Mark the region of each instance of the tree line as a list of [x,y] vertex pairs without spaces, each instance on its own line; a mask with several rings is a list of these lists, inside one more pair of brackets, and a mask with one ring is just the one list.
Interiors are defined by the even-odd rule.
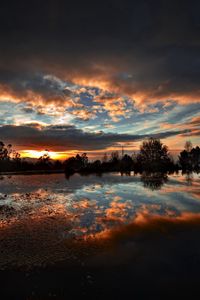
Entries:
[[101,160],[89,161],[88,157],[86,153],[78,154],[67,159],[63,162],[58,160],[54,161],[50,157],[47,150],[45,154],[38,158],[36,162],[29,162],[25,159],[22,159],[19,152],[13,150],[12,145],[10,144],[6,146],[3,142],[0,142],[0,172],[15,171],[30,171],[34,170],[47,171],[63,170],[68,174],[72,174],[76,172],[88,173],[91,172],[97,173],[114,171],[127,172],[133,171],[138,172],[146,171],[151,172],[165,172],[182,170],[185,171],[194,171],[198,172],[200,169],[200,147],[193,147],[190,141],[185,142],[185,147],[183,151],[181,151],[176,162],[170,154],[168,147],[162,143],[159,139],[150,138],[142,142],[138,153],[133,153],[132,155],[124,154],[120,156],[118,151],[113,151],[109,157],[106,152]]
[[125,154],[120,157],[119,152],[115,151],[111,153],[110,157],[105,153],[102,160],[97,160],[93,162],[89,162],[86,154],[79,155],[79,154],[66,160],[65,165],[66,172],[70,173],[79,172],[107,172],[111,171],[130,172],[130,171],[141,172],[145,171],[152,172],[166,172],[182,170],[185,171],[200,171],[200,147],[193,148],[191,142],[186,142],[185,149],[182,151],[180,153],[177,161],[175,162],[172,156],[169,151],[168,147],[162,143],[159,139],[151,138],[147,140],[143,141],[140,147],[140,151],[131,155]]
[[1,140],[0,143],[0,172],[15,172],[20,171],[18,172],[29,171],[43,171],[64,170],[64,166],[62,162],[58,160],[53,161],[49,155],[48,150],[34,162],[30,161],[21,157],[20,153],[13,149],[12,145],[11,144],[5,145]]

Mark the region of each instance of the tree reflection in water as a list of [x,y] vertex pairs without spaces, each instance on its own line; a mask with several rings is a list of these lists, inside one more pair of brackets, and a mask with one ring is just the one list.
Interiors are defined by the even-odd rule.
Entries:
[[122,172],[123,171],[120,172],[121,176],[125,176],[123,175],[127,176],[131,176],[131,172],[130,171]]
[[143,172],[141,175],[141,180],[143,183],[144,187],[153,190],[157,190],[161,189],[162,186],[168,181],[168,177],[167,173],[155,172],[154,173],[148,172]]
[[185,174],[185,179],[188,186],[191,186],[193,181],[193,173],[189,171],[185,172],[182,172],[182,174]]

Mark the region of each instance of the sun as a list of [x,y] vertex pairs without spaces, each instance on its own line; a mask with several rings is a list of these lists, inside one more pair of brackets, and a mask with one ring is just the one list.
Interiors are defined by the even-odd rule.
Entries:
[[49,155],[51,159],[58,160],[58,159],[61,160],[65,159],[69,156],[68,153],[64,152],[59,152],[43,150],[21,150],[20,153],[22,158],[38,158],[44,155],[44,154],[48,154]]

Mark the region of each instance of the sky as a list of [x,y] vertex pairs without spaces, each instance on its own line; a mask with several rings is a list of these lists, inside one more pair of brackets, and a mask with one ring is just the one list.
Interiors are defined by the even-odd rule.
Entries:
[[114,150],[121,149],[122,145],[130,152],[138,149],[142,140],[151,136],[159,138],[173,151],[178,151],[183,148],[186,140],[191,140],[194,146],[199,145],[200,125],[200,34],[200,1],[133,0],[71,1],[62,0],[22,1],[2,1],[0,6],[0,140],[6,143],[11,143],[23,156],[38,157],[43,150],[48,149],[54,158],[61,158],[80,152],[87,152],[90,157],[97,157]]

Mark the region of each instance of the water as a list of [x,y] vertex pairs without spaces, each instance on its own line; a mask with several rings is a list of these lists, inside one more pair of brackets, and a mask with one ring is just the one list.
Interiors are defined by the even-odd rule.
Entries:
[[57,233],[58,239],[62,237],[67,238],[77,236],[85,238],[97,235],[101,233],[119,226],[125,224],[132,222],[141,216],[154,215],[175,218],[187,213],[194,214],[200,213],[200,178],[198,174],[183,175],[179,174],[169,176],[160,174],[154,175],[121,176],[119,173],[111,173],[100,176],[91,175],[87,176],[83,176],[76,174],[68,179],[66,179],[64,174],[38,175],[28,175],[4,176],[0,182],[0,225],[5,226],[29,218],[33,221],[51,216],[66,218],[66,230]]
[[190,297],[192,291],[199,291],[200,245],[200,178],[198,174],[187,174],[161,175],[163,174],[122,176],[116,172],[99,176],[92,175],[82,176],[76,174],[67,179],[64,174],[3,176],[0,182],[0,271],[1,279],[6,283],[2,288],[8,298],[45,299],[53,297],[57,299],[75,298],[85,295],[101,299],[109,295],[111,299],[116,297],[127,298],[134,293],[137,299],[146,299],[150,296],[154,299],[163,299],[164,294],[169,300],[172,292],[176,299],[181,295]]

